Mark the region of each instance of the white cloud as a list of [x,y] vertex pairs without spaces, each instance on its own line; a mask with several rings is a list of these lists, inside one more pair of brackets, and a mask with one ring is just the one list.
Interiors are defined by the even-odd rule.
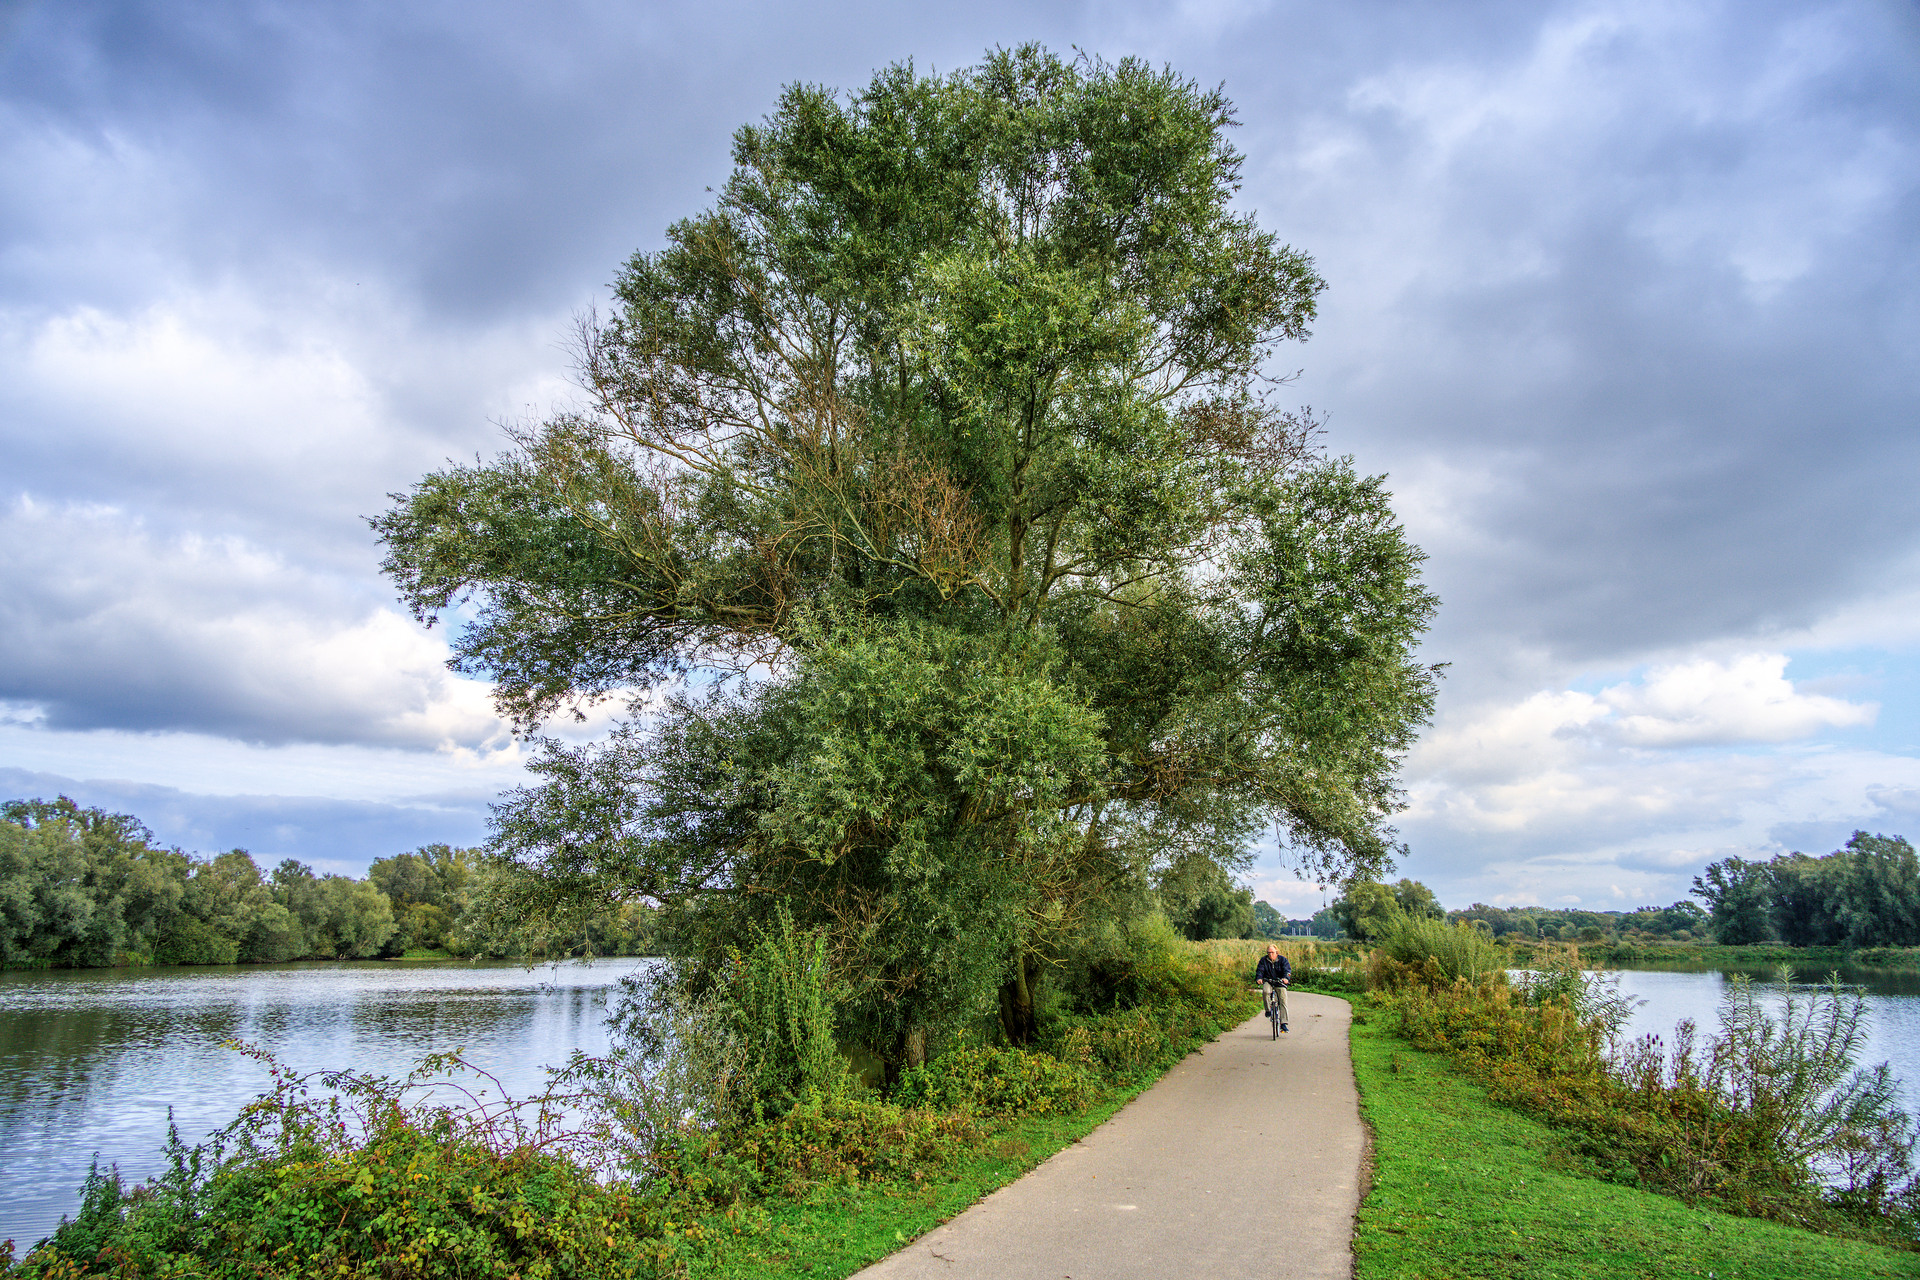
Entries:
[[1607,725],[1620,741],[1637,746],[1663,747],[1744,743],[1783,742],[1810,737],[1824,729],[1870,726],[1878,711],[1877,704],[1848,702],[1838,698],[1799,692],[1785,676],[1788,658],[1781,654],[1750,654],[1725,662],[1705,658],[1659,668],[1637,683],[1625,683],[1608,688],[1598,697],[1612,715]]
[[1877,706],[1803,690],[1785,676],[1789,658],[1777,652],[1666,663],[1597,690],[1539,690],[1515,701],[1491,700],[1450,710],[1416,750],[1407,769],[1410,806],[1399,824],[1413,845],[1409,871],[1427,877],[1453,906],[1472,899],[1507,904],[1576,898],[1596,908],[1671,901],[1685,893],[1697,868],[1718,856],[1770,856],[1791,839],[1819,845],[1877,808],[1890,816],[1905,812],[1920,780],[1920,760],[1826,742],[1833,731],[1872,724]]
[[1765,796],[1778,786],[1782,762],[1767,756],[1672,757],[1670,749],[1779,743],[1808,738],[1825,729],[1871,724],[1876,706],[1797,691],[1785,676],[1786,656],[1759,653],[1725,661],[1702,659],[1655,668],[1639,680],[1610,685],[1596,694],[1576,690],[1538,691],[1516,703],[1484,705],[1447,717],[1424,739],[1409,761],[1410,822],[1439,822],[1456,829],[1509,835],[1575,828],[1622,832],[1656,822],[1692,825],[1724,821],[1726,814]]
[[0,429],[41,492],[125,502],[145,510],[162,503],[197,529],[230,528],[247,521],[300,537],[303,553],[337,557],[348,542],[369,574],[375,558],[359,517],[381,508],[386,492],[409,483],[452,451],[491,450],[500,440],[491,422],[564,397],[563,358],[553,344],[562,316],[527,317],[480,332],[425,331],[418,317],[379,288],[289,270],[270,302],[239,289],[177,290],[132,310],[114,311],[84,306],[54,312],[0,310],[0,412],[17,426]]
[[37,706],[49,727],[202,731],[258,742],[313,741],[488,752],[509,749],[506,726],[492,711],[487,687],[448,672],[444,642],[389,607],[374,606],[348,583],[309,571],[239,537],[155,536],[142,523],[112,508],[50,507],[21,498],[0,519],[0,651],[7,655],[0,697]]

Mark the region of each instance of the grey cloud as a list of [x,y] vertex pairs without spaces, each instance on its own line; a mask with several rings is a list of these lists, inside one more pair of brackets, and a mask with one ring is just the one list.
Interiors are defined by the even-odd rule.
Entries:
[[[1449,139],[1427,134],[1423,117],[1359,103],[1318,108],[1323,128],[1355,150],[1323,173],[1303,164],[1297,135],[1249,184],[1264,210],[1316,251],[1333,284],[1302,392],[1332,407],[1340,446],[1357,447],[1366,466],[1408,470],[1425,456],[1498,478],[1465,513],[1464,537],[1431,539],[1432,574],[1448,604],[1433,650],[1469,667],[1511,645],[1545,646],[1564,663],[1631,660],[1650,651],[1803,623],[1863,590],[1912,547],[1912,495],[1876,486],[1866,518],[1857,519],[1862,476],[1909,473],[1919,458],[1909,424],[1920,404],[1897,354],[1920,337],[1915,297],[1914,50],[1892,8],[1864,5],[1835,9],[1836,67],[1801,70],[1782,60],[1808,17],[1801,6],[1745,9],[1738,22],[1714,9],[1686,9],[1682,30],[1598,41],[1591,62],[1551,94]],[[1506,94],[1528,52],[1364,69],[1402,89],[1428,74],[1458,76],[1460,93]],[[1805,260],[1799,275],[1758,290],[1738,270],[1739,237],[1776,225]],[[1829,218],[1808,192],[1868,191]],[[1566,128],[1526,133],[1531,110],[1551,112]]]
[[316,796],[208,795],[123,780],[74,778],[0,766],[0,799],[70,797],[83,806],[132,814],[148,826],[160,842],[205,855],[244,847],[265,869],[290,856],[323,871],[363,876],[370,861],[437,842],[470,847],[484,841],[488,796],[475,794],[422,797],[402,803],[351,801]]
[[154,3],[48,5],[28,19],[7,63],[12,98],[46,128],[81,145],[157,150],[175,166],[155,189],[188,257],[209,269],[234,252],[269,261],[293,248],[348,266],[404,279],[450,317],[574,303],[635,249],[657,243],[667,221],[703,204],[703,188],[725,176],[731,130],[767,110],[780,85],[795,79],[857,84],[879,64],[910,56],[952,64],[1013,33],[1063,34],[1058,23],[1007,4],[973,7],[927,34],[897,5],[838,6],[832,18],[798,6],[568,4],[531,10],[504,4],[299,6],[258,2],[180,6]]
[[[1432,575],[1449,603],[1432,648],[1473,679],[1512,644],[1539,645],[1565,662],[1617,660],[1718,636],[1800,624],[1860,591],[1911,545],[1912,498],[1879,494],[1875,520],[1821,520],[1850,506],[1862,473],[1912,470],[1915,391],[1897,369],[1920,329],[1914,310],[1913,58],[1899,6],[1857,3],[1808,13],[1804,6],[1694,7],[1662,20],[1635,9],[1588,43],[1569,82],[1457,137],[1435,137],[1428,116],[1380,97],[1451,76],[1464,92],[1510,93],[1549,29],[1614,20],[1608,6],[1228,7],[1212,23],[1160,5],[902,19],[896,10],[836,11],[832,23],[793,7],[575,7],[530,18],[508,8],[65,5],[34,10],[7,63],[16,119],[85,151],[147,158],[141,201],[89,189],[84,217],[124,209],[116,234],[151,244],[161,262],[245,269],[270,286],[291,250],[344,274],[366,268],[450,326],[579,304],[725,172],[726,135],[795,78],[855,85],[884,61],[970,62],[984,45],[1032,36],[1168,54],[1200,79],[1223,79],[1240,104],[1251,163],[1245,200],[1282,234],[1318,254],[1334,285],[1318,339],[1281,357],[1310,371],[1303,392],[1334,413],[1334,447],[1357,449],[1364,465],[1410,474],[1428,456],[1500,477],[1474,508],[1466,542],[1434,537]],[[1738,268],[1771,235],[1807,259],[1799,276],[1756,299]],[[61,185],[25,183],[12,203],[39,216],[36,262],[60,259]],[[1833,47],[1827,62],[1790,60],[1794,40]],[[1334,164],[1311,155],[1326,135],[1354,149]],[[1853,213],[1806,193],[1860,190]],[[1528,111],[1552,112],[1561,129],[1529,135]],[[492,443],[475,422],[462,440]]]

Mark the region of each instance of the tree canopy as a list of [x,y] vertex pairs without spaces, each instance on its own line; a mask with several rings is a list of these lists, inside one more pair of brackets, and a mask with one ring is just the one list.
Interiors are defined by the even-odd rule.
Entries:
[[1313,415],[1279,408],[1266,371],[1276,344],[1306,338],[1323,284],[1311,260],[1232,206],[1241,168],[1229,100],[1169,71],[1019,48],[944,77],[892,66],[855,94],[789,87],[767,119],[735,134],[733,175],[712,203],[618,273],[611,316],[583,318],[576,337],[583,402],[511,430],[506,453],[431,473],[376,520],[390,575],[422,619],[462,608],[454,665],[487,678],[523,733],[604,698],[628,698],[630,716],[606,741],[582,747],[543,738],[532,785],[498,806],[493,851],[520,869],[523,914],[626,896],[660,904],[687,953],[707,956],[779,908],[830,937],[850,1029],[890,1060],[916,1060],[928,1035],[980,1014],[998,986],[1012,1033],[1030,1019],[1032,981],[1068,935],[1138,905],[1182,858],[1241,866],[1251,837],[1272,825],[1314,879],[1380,874],[1392,858],[1397,763],[1430,711],[1435,675],[1413,653],[1434,606],[1381,481],[1320,450]]
[[1707,903],[1713,934],[1722,943],[1741,944],[1779,940],[1794,946],[1907,946],[1920,944],[1920,861],[1906,839],[1855,831],[1843,849],[1817,858],[1797,851],[1764,862],[1731,858],[1710,864],[1695,881],[1693,893]]

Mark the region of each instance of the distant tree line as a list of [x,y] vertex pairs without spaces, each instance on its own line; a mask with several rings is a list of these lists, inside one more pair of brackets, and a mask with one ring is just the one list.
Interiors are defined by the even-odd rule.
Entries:
[[1697,904],[1683,901],[1667,907],[1648,906],[1629,911],[1591,911],[1534,906],[1501,908],[1477,902],[1465,909],[1445,910],[1430,887],[1416,880],[1404,878],[1392,884],[1362,880],[1348,883],[1330,906],[1315,914],[1310,921],[1288,922],[1290,926],[1305,925],[1312,936],[1370,941],[1385,937],[1405,919],[1438,919],[1470,923],[1498,939],[1563,941],[1589,944],[1663,940],[1683,942],[1705,937],[1708,916]]
[[1707,934],[1708,914],[1694,902],[1680,901],[1666,907],[1644,906],[1631,911],[1598,911],[1535,906],[1502,908],[1476,903],[1466,909],[1447,912],[1449,920],[1477,921],[1496,937],[1586,943],[1650,940],[1681,942],[1704,940]]
[[1843,849],[1819,857],[1795,852],[1764,861],[1729,858],[1709,865],[1694,882],[1694,894],[1707,903],[1714,935],[1723,943],[1738,944],[1778,941],[1792,946],[1920,946],[1920,863],[1907,839],[1856,831]]
[[[289,858],[265,874],[244,849],[202,858],[156,842],[152,832],[135,818],[59,799],[0,803],[0,968],[259,963],[307,959],[362,959],[418,952],[499,955],[520,951],[526,940],[495,936],[487,907],[490,873],[477,851],[439,844],[377,860],[365,880],[315,871]],[[635,953],[649,949],[652,915],[638,906],[607,910],[582,922],[571,936],[544,940],[545,952]]]

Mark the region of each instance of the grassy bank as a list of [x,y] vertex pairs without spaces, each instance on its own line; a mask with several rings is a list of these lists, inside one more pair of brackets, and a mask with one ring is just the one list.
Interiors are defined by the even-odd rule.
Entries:
[[1390,1030],[1387,1016],[1358,1014],[1353,1030],[1353,1058],[1364,1116],[1374,1131],[1374,1183],[1357,1217],[1355,1251],[1358,1280],[1533,1280],[1626,1280],[1630,1277],[1714,1276],[1719,1280],[1860,1280],[1870,1277],[1920,1277],[1920,1255],[1686,1205],[1675,1198],[1599,1180],[1550,1128],[1490,1101],[1486,1092],[1440,1055],[1415,1050]]

